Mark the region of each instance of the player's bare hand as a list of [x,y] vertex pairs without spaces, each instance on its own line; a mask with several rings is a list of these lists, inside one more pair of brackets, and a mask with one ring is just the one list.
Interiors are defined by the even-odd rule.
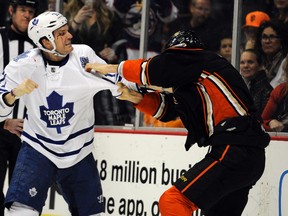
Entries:
[[130,89],[122,83],[120,82],[118,82],[117,85],[119,87],[118,92],[122,94],[117,98],[117,99],[129,101],[135,104],[136,104],[140,103],[143,98],[142,94]]
[[34,81],[30,79],[27,79],[25,80],[17,87],[13,89],[13,92],[15,96],[20,97],[26,94],[28,94],[32,92],[35,88],[38,88],[38,84],[34,82]]
[[15,134],[19,137],[20,137],[23,130],[23,124],[24,120],[22,119],[6,119],[4,125],[4,129],[8,130],[11,133]]
[[119,82],[117,84],[118,88],[119,87],[117,91],[122,94],[118,97],[117,98],[121,100],[128,100],[130,95],[130,91],[123,83]]
[[105,75],[109,73],[116,73],[117,71],[117,69],[118,65],[116,64],[108,64],[92,63],[87,63],[85,67],[85,70],[88,72],[92,72],[94,71],[100,74]]

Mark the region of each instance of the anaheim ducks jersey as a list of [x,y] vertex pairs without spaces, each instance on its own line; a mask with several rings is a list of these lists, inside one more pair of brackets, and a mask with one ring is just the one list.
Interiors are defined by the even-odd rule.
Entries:
[[196,142],[200,145],[214,133],[215,126],[220,122],[228,118],[253,114],[255,110],[253,102],[246,85],[238,71],[229,63],[225,59],[214,53],[199,49],[198,50],[192,49],[170,48],[163,53],[148,60],[128,60],[121,63],[118,68],[119,75],[130,81],[135,82],[141,85],[154,85],[166,88],[173,87],[173,94],[167,95],[155,92],[144,95],[144,99],[136,106],[139,110],[165,122],[174,119],[178,115],[187,129],[188,133],[186,144],[186,149]]
[[85,45],[74,45],[74,50],[62,61],[60,65],[52,65],[44,61],[40,49],[34,49],[20,55],[8,64],[3,74],[1,81],[1,88],[0,115],[3,117],[7,116],[12,111],[13,107],[7,106],[3,100],[3,94],[19,85],[24,79],[31,79],[37,83],[39,87],[32,92],[21,97],[27,109],[27,115],[25,118],[23,131],[21,139],[51,160],[58,168],[66,168],[75,164],[93,151],[94,125],[93,96],[98,92],[102,90],[110,90],[114,96],[118,96],[117,90],[117,86],[84,70],[85,64],[91,62],[106,63],[99,58],[91,48]]

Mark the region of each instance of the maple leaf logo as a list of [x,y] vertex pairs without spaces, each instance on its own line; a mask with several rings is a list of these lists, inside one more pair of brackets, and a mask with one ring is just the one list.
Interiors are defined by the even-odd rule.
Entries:
[[47,98],[48,108],[44,106],[40,106],[40,110],[41,120],[45,121],[47,123],[47,127],[50,128],[56,128],[58,134],[61,133],[61,127],[64,127],[71,124],[69,122],[70,118],[74,115],[73,109],[74,105],[73,103],[67,103],[63,106],[62,107],[63,100],[63,96],[59,95],[57,92],[53,91]]

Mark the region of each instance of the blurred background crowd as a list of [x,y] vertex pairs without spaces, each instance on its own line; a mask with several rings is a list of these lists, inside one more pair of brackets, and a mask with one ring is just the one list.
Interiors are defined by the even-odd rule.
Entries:
[[[234,48],[239,55],[239,70],[249,89],[257,107],[258,114],[262,116],[265,128],[269,131],[288,132],[288,59],[287,55],[288,49],[288,0],[242,0],[240,14],[240,45]],[[0,25],[5,29],[11,29],[27,40],[25,25],[21,28],[21,16],[25,16],[28,21],[36,15],[47,10],[55,10],[64,14],[69,21],[69,29],[73,36],[73,43],[83,43],[92,47],[96,53],[108,63],[118,63],[126,59],[135,59],[142,55],[139,51],[141,33],[143,4],[141,0],[31,0],[37,3],[32,5],[26,0],[0,0]],[[201,37],[207,49],[218,53],[230,62],[232,57],[233,33],[233,23],[234,1],[228,0],[150,0],[149,3],[147,32],[148,38],[145,44],[147,51],[145,57],[149,58],[163,51],[166,40],[178,30],[191,28]],[[95,125],[130,126],[135,124],[135,109],[131,103],[113,98],[108,90],[95,95]],[[147,116],[141,116],[140,126],[163,127],[183,127],[181,120],[176,119],[172,122],[164,123]],[[2,45],[0,57],[4,59],[3,53],[7,52]],[[1,70],[7,63],[7,57],[6,62],[1,60]]]

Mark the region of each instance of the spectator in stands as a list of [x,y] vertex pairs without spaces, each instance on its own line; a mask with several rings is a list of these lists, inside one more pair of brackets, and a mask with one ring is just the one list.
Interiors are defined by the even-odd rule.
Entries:
[[277,73],[275,77],[274,77],[270,83],[273,88],[274,88],[281,83],[288,81],[287,78],[285,70],[286,70],[286,65],[288,60],[288,56],[286,56],[282,61],[279,68]]
[[211,0],[212,6],[212,11],[213,11],[212,15],[215,19],[220,20],[224,20],[232,26],[233,20],[233,15],[234,1],[228,0],[213,0],[212,2]]
[[274,0],[274,5],[277,11],[276,10],[276,14],[275,18],[279,20],[285,24],[287,27],[288,25],[288,0]]
[[[274,0],[274,5],[276,9],[276,14],[274,18],[277,20],[278,20],[283,23],[284,23],[286,29],[288,29],[288,0]],[[273,87],[274,88],[281,83],[282,83],[288,80],[287,79],[285,71],[285,64],[286,66],[287,56],[286,58],[282,60],[281,64],[278,71],[276,75],[271,82],[270,82]],[[288,40],[287,38],[286,40]]]
[[[6,65],[14,58],[25,51],[32,49],[34,45],[27,35],[28,22],[35,16],[39,1],[35,0],[11,0],[9,4],[8,11],[10,17],[10,21],[8,26],[0,30],[0,66],[1,74]],[[10,182],[15,165],[17,156],[21,145],[20,134],[21,136],[23,125],[23,120],[26,114],[22,99],[16,103],[12,113],[10,115],[6,120],[1,119],[0,128],[0,183],[1,187],[0,202],[0,216],[4,216],[4,197],[3,188],[8,164],[8,180]]]
[[225,20],[221,20],[221,23],[212,17],[213,10],[212,12],[211,0],[190,0],[189,9],[190,13],[190,17],[184,17],[176,20],[168,26],[170,30],[169,37],[175,32],[179,30],[191,29],[197,33],[202,39],[207,49],[212,51],[219,52],[219,45],[222,32],[231,29],[231,26],[226,24]]
[[91,4],[84,0],[71,0],[65,7],[64,13],[69,20],[70,29],[73,36],[73,43],[84,43],[90,46],[99,56],[105,60],[110,63],[114,63],[118,62],[118,56],[112,48],[113,44],[114,43],[122,38],[123,34],[121,23],[118,21],[117,14],[115,14],[108,8],[103,0],[91,0]]
[[232,36],[231,32],[227,33],[226,31],[225,33],[223,33],[220,39],[219,54],[229,61],[231,64],[232,48]]
[[[138,59],[139,57],[140,36],[141,32],[141,25],[142,5],[141,1],[131,0],[120,1],[118,0],[110,0],[109,3],[120,17],[124,26],[125,32],[124,36],[127,41],[126,47],[127,55],[127,59]],[[150,0],[148,31],[147,57],[148,58],[160,53],[162,50],[162,46],[163,26],[165,23],[169,23],[176,19],[178,10],[171,0]]]
[[264,61],[263,60],[263,65],[267,75],[268,81],[271,82],[275,77],[279,71],[280,65],[283,60],[287,55],[288,39],[287,31],[282,23],[278,21],[274,20],[270,20],[262,23],[259,28],[257,35],[256,42],[256,47]]
[[[124,45],[125,40],[123,40],[123,28],[116,13],[115,13],[109,9],[103,0],[93,0],[89,1],[81,0],[71,0],[66,4],[64,13],[69,20],[70,31],[73,36],[72,43],[83,43],[88,45],[104,60],[109,63],[116,63],[127,58]],[[131,104],[125,101],[120,101],[114,98],[109,91],[101,91],[94,96],[95,125],[124,125],[125,123],[132,124],[134,119],[135,110]]]
[[243,32],[243,41],[241,47],[242,50],[255,48],[255,44],[258,28],[260,27],[261,23],[265,21],[269,21],[270,19],[269,15],[264,12],[260,11],[253,11],[249,13],[246,16],[245,20],[246,20],[245,24],[242,28]]
[[[238,12],[241,16],[241,23],[245,23],[245,19],[247,14],[254,11],[262,11],[270,15],[271,11],[272,11],[271,8],[273,8],[273,0],[241,0],[241,11]],[[236,1],[226,0],[213,0],[213,16],[218,19],[225,20],[229,20],[231,23],[232,26],[233,17],[234,3]]]
[[[265,108],[262,114],[262,117],[264,122],[264,126],[267,131],[284,132],[288,132],[288,81],[285,82],[280,84],[274,88],[270,95],[269,99]],[[286,77],[287,79],[288,75],[288,67],[287,60],[284,65],[284,69]]]
[[267,77],[265,71],[263,70],[262,61],[259,54],[258,54],[256,50],[252,49],[248,49],[243,51],[240,58],[240,73],[248,87],[249,90],[253,98],[259,116],[261,116],[262,112],[266,105],[273,87],[272,87],[267,79]]

